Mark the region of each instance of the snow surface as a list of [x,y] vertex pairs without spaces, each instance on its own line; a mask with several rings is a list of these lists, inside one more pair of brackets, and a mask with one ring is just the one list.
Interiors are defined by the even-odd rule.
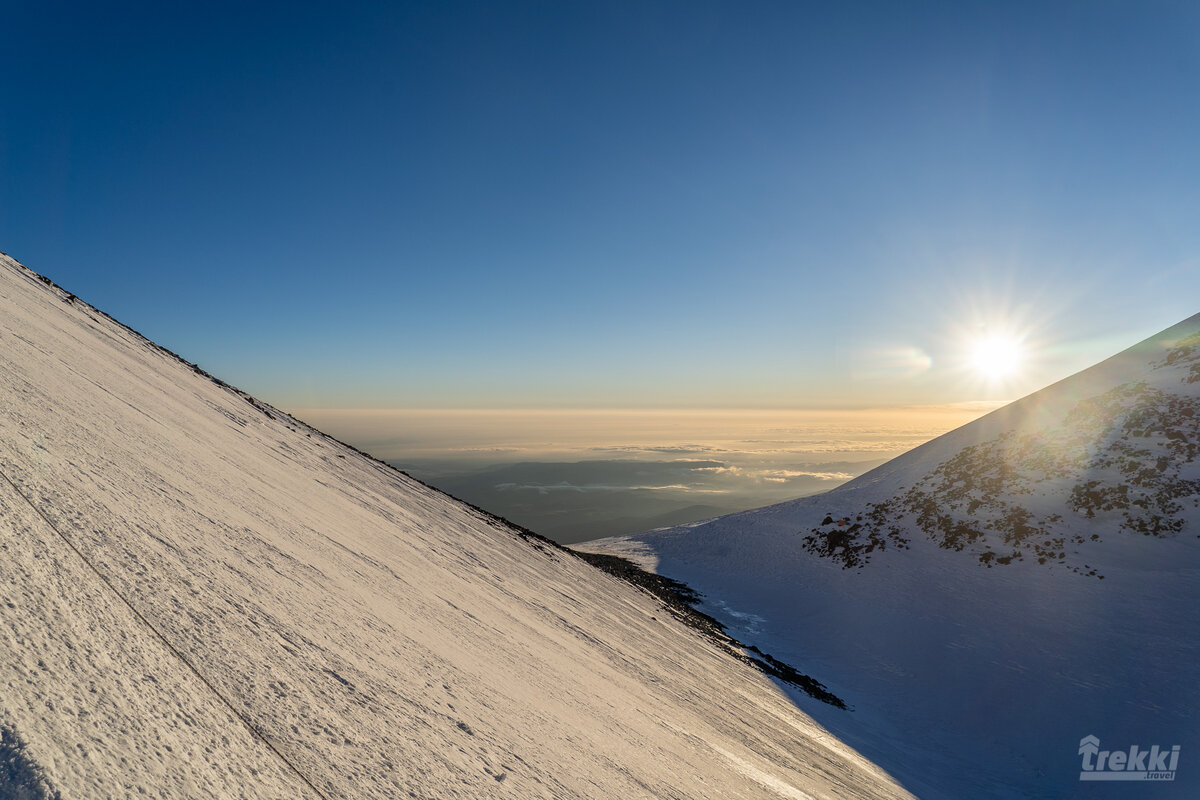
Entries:
[[207,376],[5,257],[0,261],[0,796],[23,798],[397,798],[402,797],[801,798],[908,797],[888,776],[800,711],[822,705],[807,698],[795,701],[771,681],[672,618],[654,598],[566,553],[523,540],[513,529],[434,491]]
[[[923,798],[1116,797],[1200,797],[1200,367],[1200,314],[1100,364],[919,447],[829,493],[691,525],[575,545],[577,549],[626,555],[707,595],[702,609],[729,626],[731,633],[820,680],[855,710],[847,715],[814,708],[813,715]],[[1080,782],[1079,743],[1094,734],[1106,750],[1182,746],[1175,781],[1159,784]]]

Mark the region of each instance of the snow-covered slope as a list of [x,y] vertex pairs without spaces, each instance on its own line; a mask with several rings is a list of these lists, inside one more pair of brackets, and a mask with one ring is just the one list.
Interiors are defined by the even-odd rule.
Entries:
[[[827,494],[701,523],[579,545],[592,551],[625,554],[706,594],[704,609],[729,625],[733,634],[813,674],[856,710],[847,716],[815,709],[816,717],[923,797],[1200,797],[1200,382],[1200,314],[1123,353],[924,445]],[[1103,751],[1181,747],[1174,779],[1155,786],[1121,780],[1080,780],[1087,736],[1096,736]]]
[[817,797],[908,796],[888,776],[815,724],[777,685],[674,619],[651,596],[442,495],[210,378],[6,258],[0,256],[0,796],[86,798]]

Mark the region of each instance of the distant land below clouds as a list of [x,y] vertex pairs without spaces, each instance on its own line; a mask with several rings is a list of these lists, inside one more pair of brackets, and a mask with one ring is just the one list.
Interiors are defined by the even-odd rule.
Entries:
[[394,462],[396,466],[450,493],[565,544],[695,521],[825,491],[881,463],[883,459],[813,464],[807,468],[781,468],[737,456],[725,460],[672,460],[668,461],[616,460],[500,464],[466,472],[447,470],[446,465]]
[[1001,403],[984,402],[886,409],[828,410],[355,410],[297,409],[292,414],[440,489],[565,544],[685,523],[827,491],[930,439],[977,418]]

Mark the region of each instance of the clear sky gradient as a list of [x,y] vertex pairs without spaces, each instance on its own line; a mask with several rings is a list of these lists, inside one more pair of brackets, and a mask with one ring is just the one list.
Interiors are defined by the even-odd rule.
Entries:
[[[62,3],[0,3],[0,248],[152,338],[274,404],[290,408],[865,407],[1014,398],[1083,367],[1200,310],[1200,5],[1184,2],[805,3],[703,2]],[[1024,337],[1026,364],[1007,380],[986,380],[963,366],[967,341],[986,330]]]

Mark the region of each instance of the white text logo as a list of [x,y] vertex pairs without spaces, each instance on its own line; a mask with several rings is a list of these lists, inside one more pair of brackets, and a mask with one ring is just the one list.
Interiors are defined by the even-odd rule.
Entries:
[[1180,745],[1162,749],[1157,744],[1145,750],[1134,744],[1126,750],[1101,750],[1099,738],[1089,734],[1080,741],[1079,753],[1082,757],[1081,781],[1138,781],[1142,780],[1173,781],[1179,760]]

